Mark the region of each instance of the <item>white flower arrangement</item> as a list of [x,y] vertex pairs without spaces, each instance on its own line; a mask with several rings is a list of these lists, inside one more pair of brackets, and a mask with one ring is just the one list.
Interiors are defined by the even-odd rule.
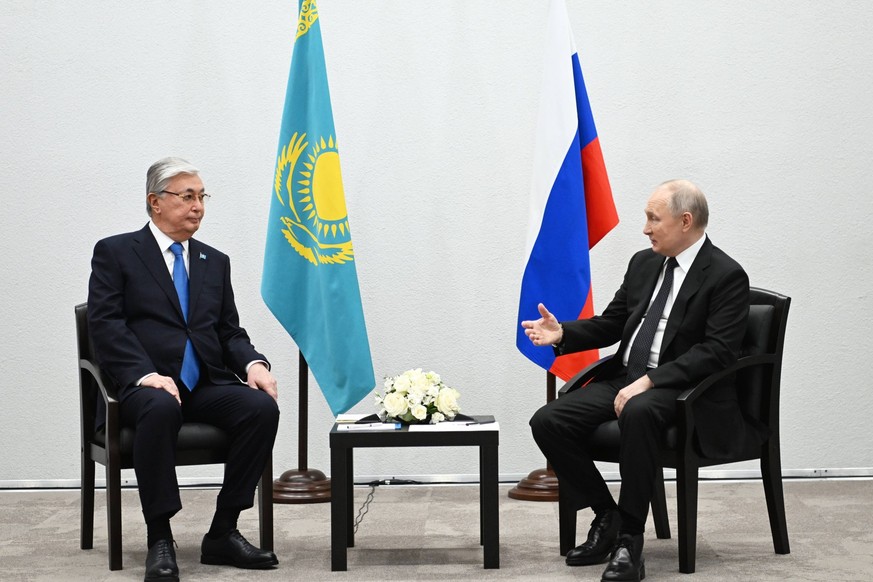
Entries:
[[459,392],[443,383],[439,375],[432,371],[424,372],[419,368],[406,371],[395,377],[386,377],[384,385],[384,396],[376,392],[375,403],[380,407],[378,415],[382,420],[388,418],[407,423],[422,423],[427,422],[434,424],[447,420],[452,421],[460,411],[458,400],[460,396]]

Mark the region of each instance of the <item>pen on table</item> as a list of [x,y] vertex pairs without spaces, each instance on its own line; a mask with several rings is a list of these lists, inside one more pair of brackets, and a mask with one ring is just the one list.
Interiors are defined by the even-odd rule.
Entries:
[[494,420],[485,420],[487,421],[483,421],[479,422],[479,421],[468,422],[465,424],[466,426],[482,424],[488,424],[493,423],[496,421]]

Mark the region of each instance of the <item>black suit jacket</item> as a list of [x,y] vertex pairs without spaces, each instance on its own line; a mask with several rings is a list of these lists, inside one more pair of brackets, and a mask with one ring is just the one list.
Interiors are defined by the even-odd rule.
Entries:
[[246,377],[245,366],[254,360],[267,360],[252,345],[246,332],[240,326],[231,283],[229,258],[223,253],[194,239],[189,240],[189,316],[186,324],[171,276],[154,236],[147,225],[139,231],[113,236],[99,241],[94,248],[88,298],[88,319],[96,356],[102,368],[114,378],[121,390],[121,395],[141,378],[152,372],[171,377],[178,383],[186,340],[190,338],[201,362],[201,383],[224,384],[236,383]]
[[[656,389],[666,387],[688,389],[711,374],[727,367],[736,361],[747,323],[749,304],[749,280],[741,266],[718,248],[707,237],[687,274],[672,307],[662,341],[658,367],[647,372]],[[559,354],[608,346],[620,341],[616,354],[609,362],[606,372],[617,374],[622,367],[622,357],[635,330],[643,318],[665,260],[664,256],[647,249],[636,253],[631,259],[621,287],[602,315],[585,320],[562,322],[565,337],[558,350]],[[747,428],[737,403],[733,382],[729,379],[710,390],[696,402],[698,440],[703,454],[713,458],[722,458],[739,452],[743,445]]]

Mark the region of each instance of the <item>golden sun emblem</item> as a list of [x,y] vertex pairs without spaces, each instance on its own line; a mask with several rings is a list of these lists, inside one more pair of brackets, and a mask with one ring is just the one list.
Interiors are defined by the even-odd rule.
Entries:
[[326,264],[341,264],[354,259],[336,141],[333,136],[317,138],[312,146],[306,140],[306,134],[295,133],[283,148],[278,157],[274,188],[279,202],[291,212],[280,217],[283,227],[282,232],[295,251],[315,265]]

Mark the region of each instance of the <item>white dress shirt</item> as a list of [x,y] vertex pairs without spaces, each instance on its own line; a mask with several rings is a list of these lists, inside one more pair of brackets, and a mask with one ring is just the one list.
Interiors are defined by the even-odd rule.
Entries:
[[[689,270],[703,245],[706,238],[705,234],[694,243],[675,257],[678,264],[674,269],[672,286],[668,296],[664,310],[659,320],[652,344],[648,362],[648,368],[657,367],[665,329],[675,298],[678,294]],[[645,318],[645,314],[633,334],[623,355],[623,364],[627,366],[630,350]],[[650,306],[663,284],[665,270],[662,264],[661,272],[649,302]],[[663,263],[666,265],[667,257]]]
[[[170,247],[175,241],[164,233],[151,221],[149,221],[149,227],[161,251],[171,277],[173,276],[175,260],[175,256]],[[186,272],[189,272],[189,254],[188,250],[189,244],[189,240],[179,242],[183,248],[183,256]]]

